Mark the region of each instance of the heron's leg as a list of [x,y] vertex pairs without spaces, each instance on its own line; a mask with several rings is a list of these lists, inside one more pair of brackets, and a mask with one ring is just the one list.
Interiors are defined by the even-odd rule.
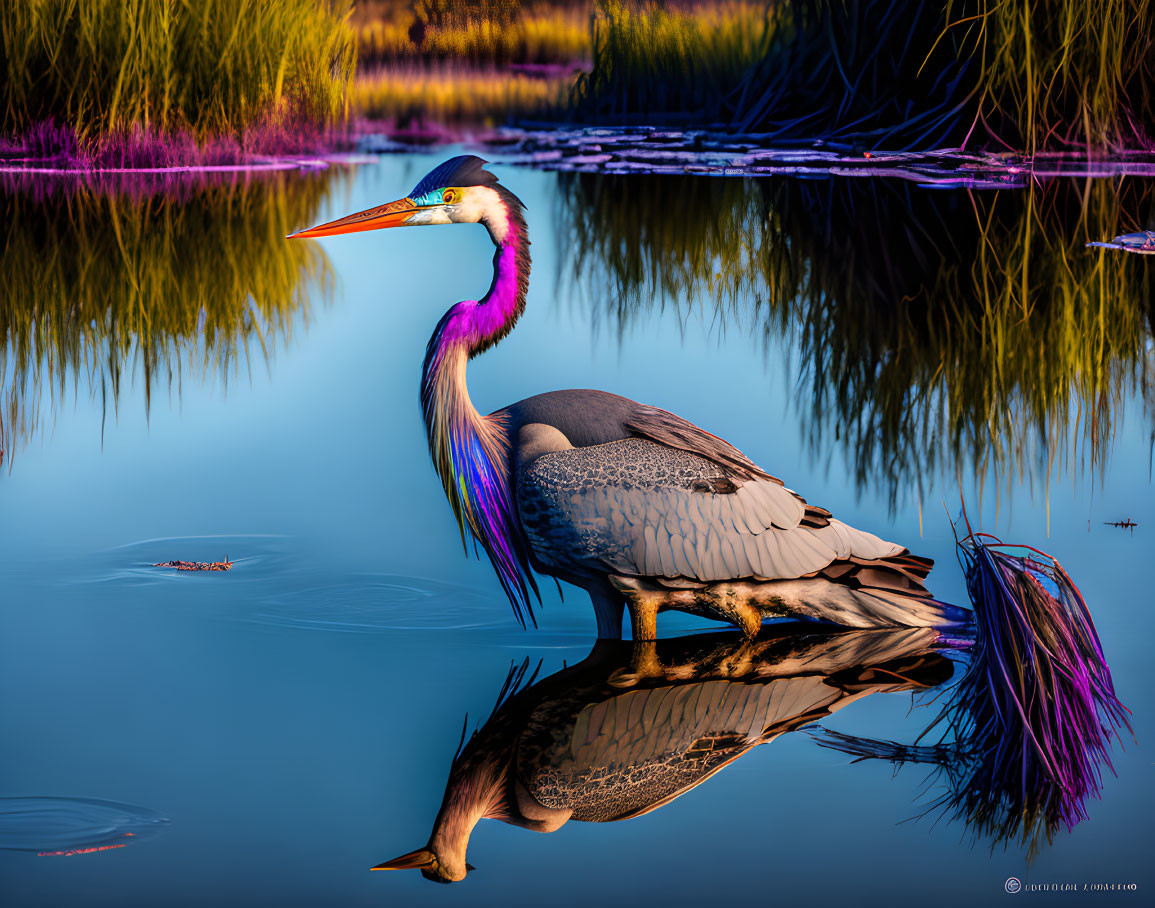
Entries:
[[659,608],[665,597],[663,595],[650,593],[639,590],[627,592],[627,604],[631,616],[633,641],[651,641],[656,639],[656,618]]
[[644,680],[663,679],[668,673],[658,657],[656,640],[635,640],[629,664],[613,671],[607,679],[609,686],[620,688],[631,687]]
[[599,639],[620,640],[622,635],[622,620],[625,603],[624,599],[618,591],[610,590],[608,591],[590,591],[591,601],[594,608],[597,625],[597,634]]
[[657,653],[656,641],[635,639],[631,660],[631,669],[638,678],[655,678],[664,677],[665,672]]

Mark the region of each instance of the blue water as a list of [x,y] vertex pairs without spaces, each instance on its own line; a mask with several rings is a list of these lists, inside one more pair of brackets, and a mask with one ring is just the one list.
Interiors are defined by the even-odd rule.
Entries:
[[[735,898],[782,904],[969,904],[1002,897],[1004,882],[1137,884],[1138,892],[1079,895],[1080,901],[1133,904],[1151,894],[1152,700],[1146,681],[1154,623],[1147,575],[1154,510],[1150,465],[1150,424],[1139,398],[1125,397],[1103,475],[1075,469],[1049,478],[1034,468],[1002,490],[964,483],[972,524],[1053,552],[1080,586],[1092,610],[1120,697],[1132,710],[1136,742],[1127,737],[1086,820],[1028,862],[1020,849],[974,844],[960,825],[918,819],[926,772],[851,761],[794,733],[755,749],[683,797],[638,819],[606,824],[571,823],[546,836],[484,819],[472,835],[468,861],[480,869],[457,887],[434,887],[414,872],[368,873],[372,865],[425,845],[467,713],[472,726],[487,718],[512,662],[542,660],[541,677],[585,658],[594,640],[593,610],[575,589],[562,602],[548,582],[536,631],[516,625],[488,564],[467,557],[426,453],[416,391],[424,343],[444,308],[488,287],[491,246],[481,227],[360,234],[323,241],[338,283],[331,298],[321,289],[267,360],[254,353],[228,381],[190,370],[172,390],[155,388],[146,414],[140,369],[125,374],[116,411],[93,396],[83,374],[8,463],[0,492],[0,797],[94,798],[136,805],[172,820],[165,832],[124,848],[63,858],[0,850],[0,901],[7,906],[559,904],[716,904]],[[543,390],[598,387],[673,410],[732,442],[799,492],[845,519],[938,560],[931,587],[942,600],[967,601],[943,502],[957,512],[958,483],[938,475],[924,476],[922,535],[917,500],[908,494],[892,513],[885,489],[859,488],[846,464],[854,451],[815,452],[804,440],[797,396],[795,339],[724,332],[713,319],[659,306],[618,336],[574,298],[557,217],[556,174],[495,168],[527,203],[535,266],[526,315],[512,335],[470,366],[470,393],[482,413]],[[317,222],[404,195],[438,157],[385,157],[335,180]],[[824,722],[849,733],[911,741],[926,722],[908,694],[876,694]],[[228,555],[236,564],[229,574],[177,574],[148,566],[169,559],[217,561]],[[715,627],[683,616],[661,616],[663,636]],[[1126,518],[1139,522],[1134,534],[1102,524]]]

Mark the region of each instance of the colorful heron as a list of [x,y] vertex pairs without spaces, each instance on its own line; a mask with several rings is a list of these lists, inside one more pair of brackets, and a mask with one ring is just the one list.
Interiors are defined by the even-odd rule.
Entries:
[[418,869],[433,882],[460,882],[473,867],[465,861],[470,837],[480,820],[489,818],[538,832],[554,832],[570,820],[599,823],[627,820],[661,808],[704,782],[751,750],[875,693],[928,690],[947,681],[953,672],[950,661],[935,651],[939,634],[930,628],[910,628],[814,632],[794,627],[746,641],[731,634],[707,634],[632,645],[599,640],[585,660],[538,681],[526,662],[509,673],[491,717],[460,748],[453,761],[440,810],[426,846],[372,868],[376,870]]
[[855,627],[948,625],[966,622],[970,613],[934,600],[922,583],[933,564],[900,546],[844,524],[786,487],[728,443],[669,412],[602,391],[566,390],[536,395],[484,417],[472,404],[466,385],[466,363],[508,335],[525,308],[530,270],[529,242],[523,203],[472,155],[455,157],[430,171],[405,198],[293,234],[297,238],[323,237],[388,227],[462,223],[482,223],[496,247],[491,287],[481,299],[458,302],[442,318],[428,343],[421,383],[421,400],[431,455],[465,542],[466,529],[487,554],[520,622],[534,619],[535,571],[578,585],[591,596],[600,637],[620,638],[623,609],[629,606],[634,639],[654,639],[658,611],[671,608],[730,622],[752,636],[766,616],[802,616]]

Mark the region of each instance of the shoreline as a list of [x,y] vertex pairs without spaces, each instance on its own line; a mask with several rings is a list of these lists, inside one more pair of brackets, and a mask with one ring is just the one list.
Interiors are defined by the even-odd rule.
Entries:
[[707,130],[682,130],[659,126],[591,126],[475,127],[424,129],[391,129],[379,123],[362,120],[360,130],[346,134],[339,143],[354,150],[289,154],[254,154],[230,162],[170,164],[146,167],[81,165],[73,155],[0,157],[0,177],[185,176],[323,170],[329,167],[373,163],[382,155],[428,153],[456,146],[480,152],[500,164],[563,172],[652,175],[694,175],[729,178],[788,176],[800,178],[843,177],[876,177],[904,179],[929,188],[1022,189],[1032,181],[1065,178],[1155,177],[1155,152],[1133,149],[1104,156],[1075,151],[1038,153],[974,151],[958,148],[942,148],[919,151],[860,150],[821,142],[780,144],[760,142],[760,136]]

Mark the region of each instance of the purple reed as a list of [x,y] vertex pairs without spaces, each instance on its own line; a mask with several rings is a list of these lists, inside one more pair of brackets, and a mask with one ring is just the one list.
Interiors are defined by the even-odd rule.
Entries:
[[958,544],[976,617],[976,637],[970,665],[946,708],[947,717],[974,768],[966,785],[952,794],[953,803],[980,831],[1006,840],[1016,833],[1028,843],[1041,831],[1048,838],[1062,824],[1068,829],[1086,818],[1085,800],[1102,789],[1102,766],[1113,771],[1109,746],[1125,727],[1130,732],[1129,713],[1116,696],[1110,671],[1086,603],[1074,583],[1054,558],[1025,546],[1007,546],[986,534],[971,534]]
[[[854,736],[815,727],[809,731],[820,745],[864,759],[882,759],[898,765],[925,764],[936,766],[948,789],[923,814],[943,811],[966,824],[977,839],[989,839],[992,847],[1017,840],[1032,858],[1061,826],[1069,830],[1087,817],[1086,800],[1101,791],[1103,766],[1113,772],[1109,749],[1125,727],[1130,732],[1129,711],[1120,703],[1086,602],[1055,558],[1026,546],[1007,546],[989,535],[972,533],[958,543],[975,615],[975,639],[966,647],[963,640],[943,641],[946,647],[970,651],[969,666],[941,712],[912,745]],[[918,742],[940,724],[946,726],[940,743],[921,746]]]
[[300,123],[272,119],[250,125],[241,132],[198,138],[189,132],[178,130],[152,130],[137,126],[82,140],[71,126],[48,119],[34,123],[27,130],[0,143],[0,163],[30,167],[46,167],[89,171],[134,170],[186,167],[192,168],[259,163],[272,157],[321,154],[350,145],[349,137],[341,131],[320,129]]

